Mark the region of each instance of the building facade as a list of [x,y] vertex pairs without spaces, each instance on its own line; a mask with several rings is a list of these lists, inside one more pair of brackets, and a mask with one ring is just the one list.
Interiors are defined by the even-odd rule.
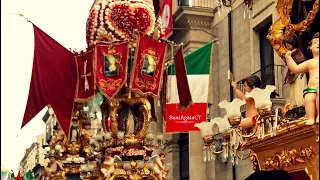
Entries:
[[38,135],[36,139],[36,142],[32,143],[32,144],[27,150],[26,148],[24,156],[22,159],[20,163],[21,168],[20,169],[22,175],[26,173],[30,170],[33,172],[33,175],[35,179],[39,179],[41,174],[42,174],[43,168],[46,164],[45,160],[45,156],[43,147],[46,143],[45,137],[45,133]]
[[[235,97],[227,77],[227,73],[229,69],[233,72],[235,80],[241,90],[242,86],[240,80],[250,75],[254,74],[260,77],[262,82],[262,86],[269,84],[275,85],[278,96],[272,99],[273,103],[275,107],[282,107],[289,102],[289,85],[283,85],[281,80],[285,77],[284,70],[284,65],[283,61],[274,51],[266,37],[270,26],[279,18],[276,8],[277,0],[258,0],[254,1],[253,12],[247,11],[243,1],[239,0],[234,2],[230,8],[224,7],[222,9],[218,7],[217,1],[203,0],[182,0],[178,1],[173,1],[173,34],[169,39],[177,43],[184,43],[184,53],[187,54],[202,46],[210,41],[215,40],[213,51],[212,71],[211,72],[208,105],[209,103],[208,119],[216,117],[222,117],[227,113],[218,107],[218,103],[223,100],[231,100]],[[203,142],[200,132],[190,132],[183,134],[172,134],[166,135],[168,146],[167,150],[169,153],[166,160],[167,164],[171,171],[168,180],[199,180],[242,180],[249,176],[253,171],[252,166],[248,159],[240,161],[238,165],[233,166],[230,160],[224,161],[218,157],[216,161],[204,162],[202,152]],[[163,124],[161,117],[158,123]],[[163,130],[165,133],[165,125],[163,125]]]

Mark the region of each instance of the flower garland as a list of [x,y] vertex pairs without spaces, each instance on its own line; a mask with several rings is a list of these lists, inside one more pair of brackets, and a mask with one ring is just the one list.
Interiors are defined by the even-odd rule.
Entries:
[[[144,0],[107,0],[101,2],[93,7],[90,12],[87,22],[86,27],[86,37],[88,46],[91,46],[100,41],[105,41],[109,42],[123,40],[129,40],[135,38],[135,34],[138,32],[142,32],[148,35],[152,35],[155,29],[156,21],[155,17],[154,8],[149,3]],[[162,21],[159,17],[157,23],[158,23],[160,32],[159,34],[160,38],[164,33],[162,26]],[[130,44],[131,51],[135,51],[134,50],[136,46],[135,42]]]

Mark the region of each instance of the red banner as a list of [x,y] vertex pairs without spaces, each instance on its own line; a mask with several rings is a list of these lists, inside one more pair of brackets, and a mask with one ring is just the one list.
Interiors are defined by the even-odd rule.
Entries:
[[94,63],[94,59],[93,61],[94,55],[94,50],[92,49],[85,53],[80,55],[76,56],[77,71],[78,75],[77,81],[76,96],[75,101],[78,102],[87,102],[91,100],[94,96],[95,90],[95,82]]
[[173,32],[172,27],[173,29],[173,24],[172,7],[172,0],[164,0],[163,5],[162,3],[162,8],[160,13],[162,20],[162,26],[164,30],[164,34],[163,37],[167,39],[171,36]]
[[174,132],[176,133],[194,131],[199,131],[199,128],[193,126],[197,123],[200,123],[206,121],[206,115],[207,103],[193,103],[187,111],[181,111],[180,106],[179,104],[166,104],[166,132]]
[[137,39],[138,44],[135,56],[131,78],[130,87],[133,91],[137,91],[143,94],[148,94],[154,97],[158,97],[160,91],[161,83],[163,72],[164,63],[166,51],[167,46],[165,42],[159,41],[153,41],[152,38],[143,35],[139,35]]
[[129,54],[128,47],[128,43],[116,45],[96,45],[96,63],[97,69],[96,67],[97,84],[99,88],[105,96],[109,99],[113,98],[118,92],[126,82],[127,76],[127,70],[128,52]]

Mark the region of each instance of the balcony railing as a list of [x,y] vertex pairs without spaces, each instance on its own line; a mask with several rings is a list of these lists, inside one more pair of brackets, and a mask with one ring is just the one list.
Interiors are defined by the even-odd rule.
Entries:
[[[255,75],[259,77],[261,81],[261,87],[262,89],[266,87],[266,85],[274,85],[276,86],[276,90],[275,91],[279,96],[276,97],[279,98],[283,98],[283,90],[282,81],[285,75],[284,72],[285,65],[274,65],[272,64],[267,66],[252,74],[253,75]],[[237,83],[238,89],[242,91],[244,93],[243,85],[242,80],[238,82]],[[245,105],[242,108],[241,106],[241,111],[244,112],[246,108]],[[272,94],[273,97],[276,94]]]
[[197,7],[212,8],[214,8],[215,2],[214,0],[178,0],[178,6],[182,6]]
[[[262,89],[266,87],[266,85],[275,85],[276,87],[276,91],[280,96],[281,98],[282,94],[282,80],[284,76],[283,72],[285,66],[283,65],[269,65],[252,74],[253,75],[255,75],[259,77],[261,81],[261,87]],[[238,83],[237,81],[238,89],[240,89],[244,93],[242,80],[241,79]]]

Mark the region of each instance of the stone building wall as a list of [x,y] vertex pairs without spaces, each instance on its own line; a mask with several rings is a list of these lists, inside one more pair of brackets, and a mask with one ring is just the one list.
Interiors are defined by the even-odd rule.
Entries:
[[[200,30],[194,29],[202,29],[218,37],[219,41],[214,43],[209,92],[208,103],[212,104],[210,107],[210,118],[217,117],[223,117],[226,112],[218,107],[218,103],[223,100],[230,100],[230,85],[227,79],[227,72],[229,68],[229,52],[228,29],[228,12],[227,8],[219,12],[216,4],[210,8],[201,8],[201,4],[196,7],[179,7],[175,1],[173,1],[174,23],[174,27],[187,29],[183,30],[174,30],[174,34],[169,38],[177,43],[184,43],[185,55],[202,46],[214,38],[214,37]],[[276,8],[277,0],[254,0],[254,13],[249,19],[247,13],[244,19],[245,6],[243,5],[243,1],[236,1],[231,8],[232,12],[232,37],[233,71],[236,82],[253,73],[261,69],[260,60],[260,50],[259,29],[264,26],[267,21],[275,22],[278,18]],[[230,159],[223,163],[218,156],[216,161],[204,162],[202,156],[203,142],[199,132],[189,132],[189,180],[205,179],[210,180],[233,180],[233,171]],[[171,166],[171,177],[167,180],[176,180],[180,179],[179,152],[179,134],[170,134],[165,136],[170,143],[168,150],[169,154],[166,162]],[[289,101],[288,93],[289,89],[288,85],[282,86],[281,78],[283,78],[282,72],[278,72],[279,76],[275,78],[278,93],[282,96],[273,101],[278,107]],[[253,172],[251,164],[248,159],[239,162],[235,167],[235,176],[237,180],[243,180]],[[284,65],[281,59],[274,51],[274,65]],[[163,125],[163,132],[165,132],[165,125]]]
[[36,142],[32,143],[32,144],[27,150],[26,148],[24,156],[22,159],[20,163],[21,169],[21,174],[23,174],[29,171],[29,170],[33,171],[36,166],[37,168],[37,165],[44,166],[46,164],[44,156],[44,150],[42,147],[42,146],[45,141],[45,133],[38,135],[36,139]]

